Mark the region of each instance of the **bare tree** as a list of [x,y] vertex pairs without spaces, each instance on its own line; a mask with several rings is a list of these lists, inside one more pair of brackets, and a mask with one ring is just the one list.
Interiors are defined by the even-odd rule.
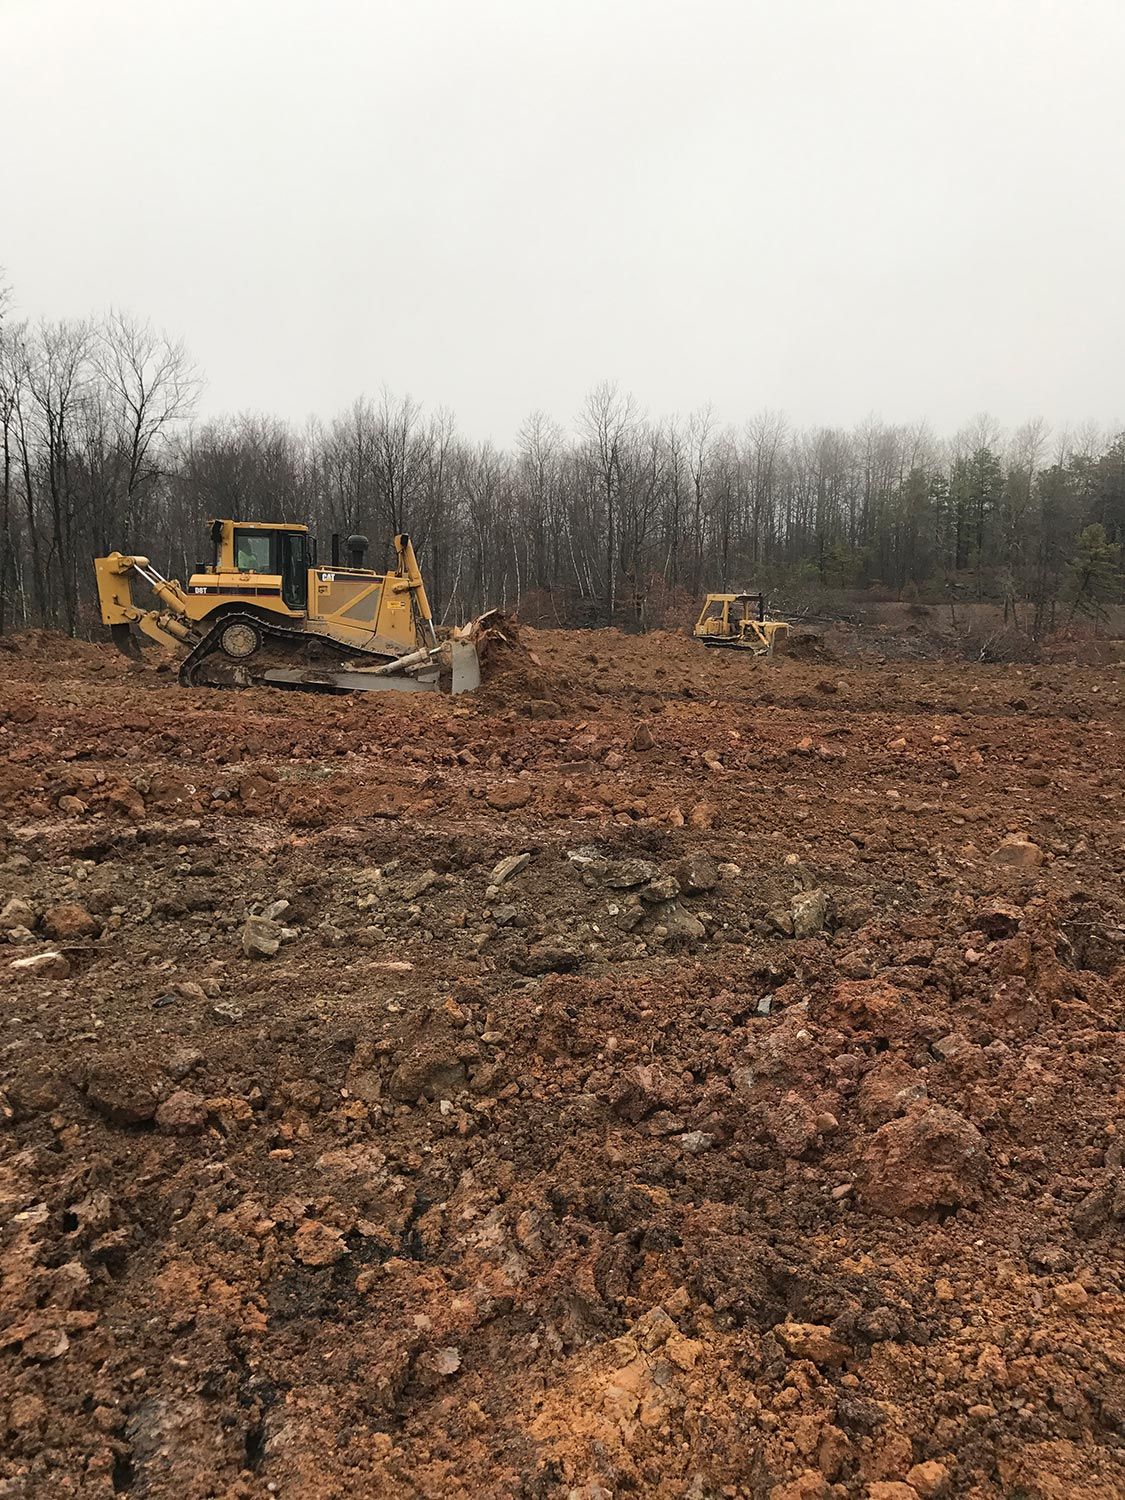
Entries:
[[692,526],[693,548],[692,587],[694,593],[699,594],[702,584],[703,552],[705,539],[704,524],[705,507],[704,502],[706,480],[715,420],[712,407],[709,403],[689,416],[687,445],[692,494]]
[[615,382],[602,382],[591,391],[580,419],[580,426],[586,441],[589,461],[598,490],[601,518],[604,526],[605,586],[604,596],[606,617],[612,619],[616,604],[623,447],[638,420],[633,396],[620,393]]
[[107,513],[94,519],[100,543],[109,541],[105,522],[112,518],[120,527],[121,544],[127,547],[137,538],[143,538],[148,516],[147,503],[154,490],[154,481],[164,472],[172,430],[192,415],[203,383],[183,344],[120,311],[112,311],[92,335],[91,356],[101,384],[91,397],[105,406],[100,431],[109,448],[105,455],[112,468]]

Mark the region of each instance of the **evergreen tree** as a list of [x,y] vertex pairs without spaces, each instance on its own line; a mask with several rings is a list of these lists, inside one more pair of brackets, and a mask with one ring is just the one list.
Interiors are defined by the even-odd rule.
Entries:
[[1121,593],[1121,545],[1108,541],[1105,528],[1098,522],[1083,528],[1077,539],[1077,551],[1069,563],[1067,593],[1071,602],[1070,621],[1078,611],[1097,622],[1106,618],[1106,604]]

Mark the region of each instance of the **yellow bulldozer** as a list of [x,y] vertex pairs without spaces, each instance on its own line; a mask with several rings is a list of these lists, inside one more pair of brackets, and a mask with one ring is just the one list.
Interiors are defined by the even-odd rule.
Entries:
[[787,649],[789,629],[787,622],[766,617],[764,594],[760,593],[712,593],[707,595],[692,635],[706,646],[746,650],[759,655],[773,655]]
[[[185,585],[164,576],[147,557],[115,553],[94,560],[101,615],[118,647],[135,656],[134,628],[159,644],[186,650],[179,673],[183,685],[244,687],[257,684],[335,692],[380,690],[437,691],[446,680],[454,693],[471,691],[480,684],[479,658],[469,630],[455,632],[440,642],[410,536],[395,536],[395,568],[382,574],[365,567],[367,538],[357,534],[346,539],[346,560],[341,562],[339,537],[333,537],[329,562],[319,564],[308,526],[220,519],[210,523],[211,562],[199,564]],[[161,607],[143,609],[132,597],[136,578],[146,583]]]

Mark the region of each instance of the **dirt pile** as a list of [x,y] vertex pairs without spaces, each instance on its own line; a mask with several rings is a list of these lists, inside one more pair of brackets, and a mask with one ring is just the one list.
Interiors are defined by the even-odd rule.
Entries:
[[1125,1163],[1125,927],[1121,679],[1108,669],[754,662],[666,636],[522,631],[484,693],[454,701],[379,694],[366,701],[180,688],[154,665],[93,677],[61,651],[7,656],[0,691],[0,1208],[1,1495],[535,1497],[839,1497],[1101,1497],[1125,1491]]

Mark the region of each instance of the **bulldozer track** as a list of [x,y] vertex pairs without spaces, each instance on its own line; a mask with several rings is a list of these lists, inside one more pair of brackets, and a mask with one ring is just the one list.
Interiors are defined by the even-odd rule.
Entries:
[[[313,643],[322,644],[341,657],[373,664],[386,662],[390,659],[386,654],[373,652],[334,640],[325,640],[302,629],[280,626],[265,620],[259,615],[241,611],[223,614],[192,649],[181,664],[179,678],[182,685],[232,687],[236,684],[207,683],[200,680],[200,670],[207,659],[222,652],[220,641],[223,634],[232,624],[244,624],[257,631],[261,638],[261,647],[255,656],[271,643],[294,648],[293,655],[295,661],[301,648]],[[254,684],[269,685],[264,678],[254,673],[254,657],[249,657],[244,664]],[[325,675],[330,677],[332,668],[323,668]],[[309,688],[331,685],[310,683]]]

